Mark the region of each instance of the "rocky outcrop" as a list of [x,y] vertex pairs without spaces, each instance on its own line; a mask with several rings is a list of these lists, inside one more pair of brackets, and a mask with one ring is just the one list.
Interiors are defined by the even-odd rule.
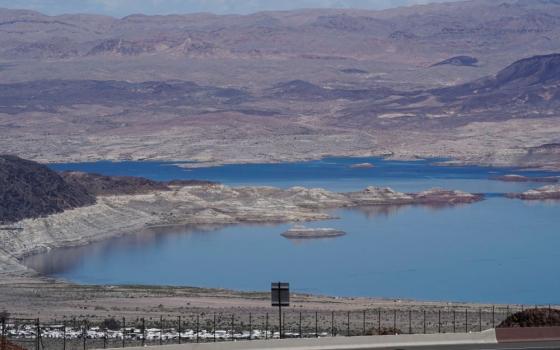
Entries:
[[560,200],[560,185],[549,185],[551,186],[546,186],[536,189],[531,190],[521,193],[511,193],[507,195],[510,198],[515,198],[525,200],[550,200],[548,199],[556,200]]
[[472,67],[476,67],[478,63],[479,62],[477,58],[469,56],[457,56],[450,58],[437,63],[431,66],[433,67],[446,65],[459,66]]
[[18,221],[27,218],[41,217],[62,212],[66,210],[94,204],[96,199],[82,186],[78,184],[65,182],[61,176],[44,165],[22,159],[15,156],[3,155],[0,159],[0,222],[8,223]]
[[368,169],[376,167],[371,163],[365,162],[367,163],[360,163],[351,165],[351,168],[356,169]]
[[557,177],[529,177],[520,175],[512,174],[508,174],[510,175],[499,176],[491,178],[491,179],[500,181],[509,182],[538,182],[551,183],[555,183],[559,182],[559,178]]
[[96,196],[107,195],[127,195],[148,193],[154,191],[164,191],[171,189],[163,183],[139,177],[132,177],[128,176],[124,177],[108,176],[97,174],[78,172],[64,172],[60,174],[64,180],[69,184],[86,188],[89,193]]
[[336,193],[321,189],[309,189],[301,187],[282,189],[267,187],[244,187],[236,188],[215,184],[201,184],[186,186],[174,186],[168,190],[132,195],[98,196],[97,203],[86,208],[78,208],[42,218],[25,219],[14,225],[0,227],[0,272],[21,273],[27,271],[17,260],[21,257],[48,249],[67,246],[84,245],[91,242],[123,234],[137,232],[150,227],[180,225],[217,225],[241,223],[298,222],[329,219],[331,215],[320,211],[324,209],[347,207],[416,204],[450,204],[467,203],[482,199],[481,196],[455,191],[433,190],[415,194],[401,193],[388,188],[370,187],[360,192],[346,193]]

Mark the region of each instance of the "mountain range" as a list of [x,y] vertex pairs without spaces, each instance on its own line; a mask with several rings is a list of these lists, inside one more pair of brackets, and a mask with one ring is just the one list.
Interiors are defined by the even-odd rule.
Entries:
[[557,112],[560,95],[560,2],[553,0],[473,0],[408,7],[381,11],[349,10],[306,10],[221,16],[209,14],[158,16],[134,15],[122,18],[80,14],[48,16],[32,11],[0,9],[0,147],[5,152],[41,161],[77,161],[101,159],[145,159],[192,160],[214,164],[229,162],[264,162],[315,158],[327,155],[380,155],[398,158],[441,157],[464,163],[560,168],[554,145],[559,144],[560,121]]

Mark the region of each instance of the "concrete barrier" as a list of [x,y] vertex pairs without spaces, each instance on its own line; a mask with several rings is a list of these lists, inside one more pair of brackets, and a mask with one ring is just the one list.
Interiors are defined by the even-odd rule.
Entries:
[[[195,343],[158,346],[162,350],[260,350],[266,349],[285,350],[360,350],[392,347],[397,348],[401,347],[420,346],[433,346],[481,344],[497,344],[496,334],[493,329],[480,333],[458,334],[403,335],[391,336],[346,337],[311,339],[260,340],[258,341],[245,341],[210,343]],[[136,350],[145,349],[144,348],[126,348]]]
[[496,335],[498,342],[502,343],[523,342],[546,341],[560,341],[560,327],[540,327],[536,328],[500,328],[496,329]]

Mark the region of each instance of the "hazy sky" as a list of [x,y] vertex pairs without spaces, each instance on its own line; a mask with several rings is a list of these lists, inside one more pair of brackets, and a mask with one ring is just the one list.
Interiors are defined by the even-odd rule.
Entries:
[[352,8],[379,9],[407,5],[435,2],[443,2],[455,0],[0,0],[0,7],[30,9],[36,10],[47,14],[76,13],[95,13],[116,16],[125,16],[133,13],[158,14],[204,12],[211,12],[221,14],[231,13],[242,14],[251,13],[266,10],[282,10],[302,8]]

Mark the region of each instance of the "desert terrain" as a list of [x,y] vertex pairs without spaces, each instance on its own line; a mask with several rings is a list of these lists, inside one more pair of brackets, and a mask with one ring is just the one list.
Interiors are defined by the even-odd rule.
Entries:
[[0,75],[0,150],[42,162],[73,162],[93,160],[191,160],[207,165],[230,163],[279,162],[323,157],[329,155],[377,155],[403,159],[442,157],[458,163],[504,165],[559,169],[558,83],[560,59],[555,53],[560,51],[560,7],[555,1],[501,1],[476,0],[375,11],[343,10],[309,10],[225,16],[206,14],[159,16],[134,15],[123,18],[88,15],[48,16],[30,11],[0,9]]

